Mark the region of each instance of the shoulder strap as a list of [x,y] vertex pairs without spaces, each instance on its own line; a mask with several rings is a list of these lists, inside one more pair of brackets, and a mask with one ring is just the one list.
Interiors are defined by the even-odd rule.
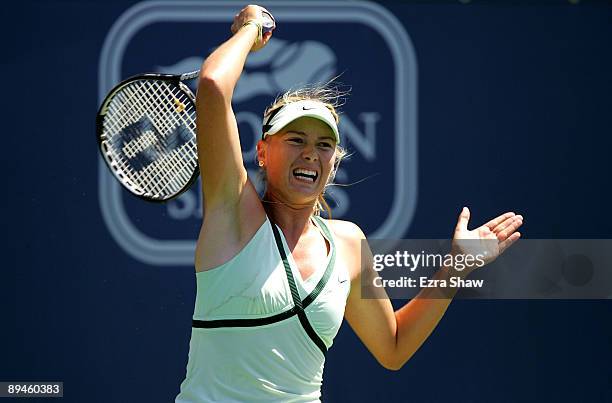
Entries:
[[294,305],[298,310],[302,310],[302,304],[292,272],[280,235],[279,231],[277,227],[274,223],[270,221],[273,231],[276,244],[283,262],[286,274],[293,299]]
[[[308,320],[301,300],[295,282],[290,265],[288,261],[287,257],[278,228],[274,223],[270,221],[273,231],[277,247],[281,256],[292,295],[295,310],[302,326],[308,335],[325,356],[327,351],[327,348],[324,343],[313,328]],[[305,300],[313,294],[311,293]]]
[[335,263],[336,250],[334,241],[330,231],[323,219],[315,215],[314,218],[317,222],[322,230],[325,236],[330,243],[330,252],[331,254],[328,265],[323,275],[311,293],[304,299],[303,304],[303,308],[307,307],[316,299],[323,289],[327,283],[333,271]]

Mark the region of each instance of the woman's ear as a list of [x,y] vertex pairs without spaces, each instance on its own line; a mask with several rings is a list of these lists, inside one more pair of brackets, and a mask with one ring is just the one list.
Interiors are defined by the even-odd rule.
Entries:
[[267,143],[263,140],[259,140],[256,146],[257,150],[257,159],[260,167],[264,166],[265,164],[265,154]]

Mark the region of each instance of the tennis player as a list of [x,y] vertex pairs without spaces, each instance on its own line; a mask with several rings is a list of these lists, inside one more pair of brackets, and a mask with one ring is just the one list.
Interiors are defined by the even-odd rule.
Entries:
[[[290,92],[277,98],[264,114],[261,140],[257,143],[257,157],[266,181],[265,195],[260,198],[244,167],[236,120],[232,108],[232,94],[249,53],[263,48],[271,38],[272,32],[262,34],[262,7],[249,5],[236,14],[231,28],[233,36],[217,48],[203,63],[197,95],[197,131],[199,159],[206,212],[196,248],[197,292],[186,377],[175,402],[243,401],[319,402],[326,351],[331,346],[344,317],[379,363],[390,370],[399,370],[435,328],[450,303],[450,298],[435,298],[436,289],[424,291],[395,313],[383,288],[376,299],[361,298],[361,278],[376,276],[371,259],[361,260],[361,241],[366,238],[358,226],[351,222],[321,218],[319,213],[328,207],[323,197],[326,186],[332,179],[344,152],[339,146],[342,140],[332,91],[324,88],[311,88]],[[496,247],[489,261],[518,239],[522,217],[507,212],[474,231],[468,231],[469,210],[463,208],[453,237],[495,240]],[[449,278],[451,271],[444,267],[435,274],[436,279]],[[460,249],[454,242],[455,253]]]

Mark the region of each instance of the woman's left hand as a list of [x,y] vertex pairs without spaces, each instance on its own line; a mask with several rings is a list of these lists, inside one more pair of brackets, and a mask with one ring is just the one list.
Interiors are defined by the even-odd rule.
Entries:
[[[483,262],[487,264],[493,261],[515,242],[520,238],[521,234],[516,230],[523,224],[523,217],[510,212],[505,213],[491,220],[485,224],[473,230],[468,230],[468,225],[470,217],[470,210],[465,206],[460,214],[454,233],[451,250],[452,255],[462,254],[475,256],[479,254],[484,255]],[[471,272],[475,267],[465,271]]]

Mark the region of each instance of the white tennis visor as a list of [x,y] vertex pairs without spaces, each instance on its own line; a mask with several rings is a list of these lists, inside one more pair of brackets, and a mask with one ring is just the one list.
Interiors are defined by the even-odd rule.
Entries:
[[336,142],[340,144],[339,131],[335,119],[329,109],[321,102],[313,100],[302,100],[287,104],[269,114],[264,116],[263,123],[263,132],[262,139],[269,135],[274,135],[280,131],[291,122],[301,117],[311,117],[322,121],[328,125],[332,130],[335,136]]

